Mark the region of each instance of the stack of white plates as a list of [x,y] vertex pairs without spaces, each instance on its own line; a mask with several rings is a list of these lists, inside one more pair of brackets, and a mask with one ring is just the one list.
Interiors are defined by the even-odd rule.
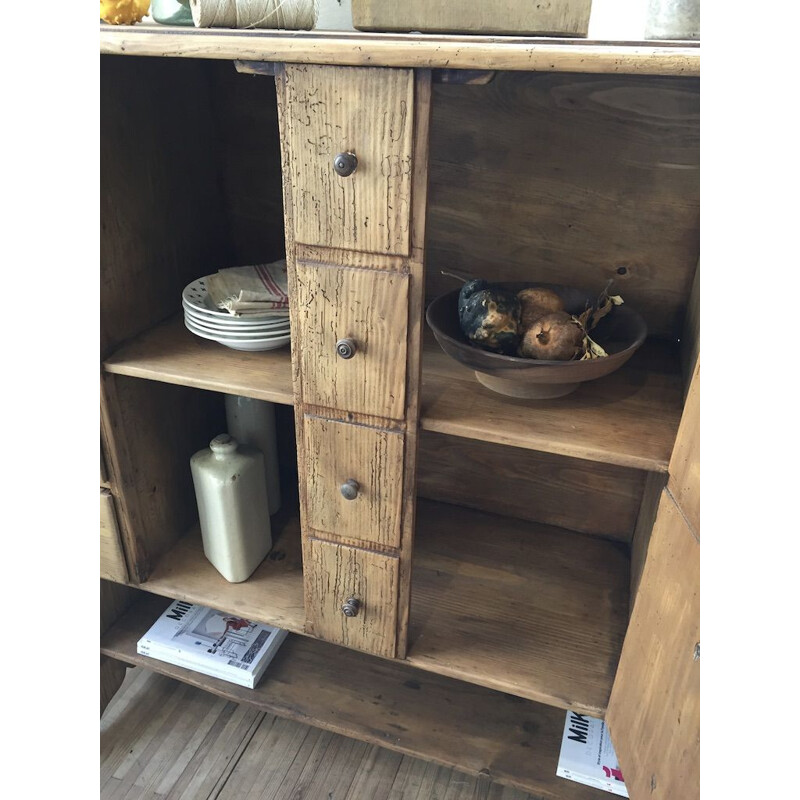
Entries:
[[233,349],[247,351],[259,351],[275,349],[286,345],[290,340],[290,327],[288,310],[267,311],[261,314],[235,317],[226,311],[216,308],[209,297],[206,289],[204,276],[190,283],[183,291],[182,300],[186,328],[200,337],[214,341]]

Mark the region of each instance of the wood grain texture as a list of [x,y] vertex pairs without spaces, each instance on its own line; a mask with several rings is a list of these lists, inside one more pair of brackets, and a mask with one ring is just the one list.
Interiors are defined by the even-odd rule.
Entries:
[[128,575],[117,522],[113,498],[108,489],[100,489],[100,578],[123,583],[127,582]]
[[585,383],[571,395],[552,401],[527,401],[502,396],[480,385],[471,370],[447,356],[433,340],[427,339],[424,354],[421,419],[422,429],[473,439],[644,470],[666,472],[681,414],[681,379],[676,357],[671,348],[645,344],[622,369],[604,378]]
[[[335,544],[311,537],[304,537],[304,574],[307,620],[306,632],[322,639],[389,658],[394,657],[396,652],[396,634],[398,558],[344,545]],[[342,605],[351,597],[360,601],[360,608],[356,617],[346,617],[342,611]]]
[[[287,65],[287,126],[290,178],[295,188],[294,232],[296,242],[379,253],[408,255],[411,181],[411,144],[413,128],[413,72],[409,70],[359,69],[313,66]],[[355,153],[359,164],[352,176],[340,177],[333,169],[333,159],[341,152]]]
[[186,329],[181,313],[133,339],[115,351],[102,363],[105,372],[253,398],[288,405],[293,403],[290,347],[262,352],[236,351],[214,342],[200,338]]
[[639,592],[622,652],[607,715],[608,724],[631,797],[678,798],[689,800],[699,797],[700,744],[699,739],[700,710],[699,613],[700,546],[668,492],[663,491]]
[[[217,160],[207,67],[199,62],[166,62],[160,59],[103,59],[101,66],[101,124],[100,129],[101,185],[100,286],[101,298],[100,323],[101,355],[106,355],[123,341],[162,321],[180,308],[181,291],[191,280],[231,264],[230,240],[218,182],[222,170]],[[186,164],[203,164],[201,169],[186,169]]]
[[[136,607],[106,635],[100,645],[103,653],[172,677],[242,705],[240,713],[253,708],[457,769],[524,789],[548,800],[599,800],[603,795],[596,790],[554,776],[564,718],[561,711],[447,678],[426,674],[400,663],[383,660],[307,638],[290,636],[282,646],[256,690],[249,690],[136,654],[136,642],[168,603],[155,598]],[[282,737],[265,736],[261,757],[249,762],[258,769],[249,788],[243,781],[237,788],[242,796],[291,798],[300,772],[290,776],[292,762],[302,769],[309,757],[300,751],[295,758]],[[170,796],[178,800],[201,797],[203,776],[214,770],[213,755],[223,749],[216,722],[209,732],[210,741],[197,744],[187,750],[187,771],[176,782]],[[402,774],[401,784],[386,800],[431,800],[430,786],[436,774],[436,770]],[[148,697],[154,696],[154,711],[176,693],[174,689],[144,695],[132,708],[143,711]],[[136,746],[126,741],[118,748],[120,759]],[[343,796],[358,800],[376,795],[351,793]],[[297,750],[305,738],[294,738],[294,729],[290,729]],[[489,798],[512,798],[493,790]],[[363,788],[370,775],[363,775],[357,785]],[[132,730],[123,724],[119,732]]]
[[488,443],[473,439],[463,439],[424,431],[420,438],[417,491],[421,497],[450,503],[626,542],[631,542],[647,474],[642,471]]
[[415,550],[408,662],[431,671],[477,683],[537,701],[602,717],[606,708],[628,620],[629,559],[626,546],[553,528],[420,500]]
[[175,29],[163,25],[140,25],[133,26],[100,26],[100,53],[232,60],[236,59],[293,63],[363,66],[575,72],[594,73],[672,75],[700,75],[700,43],[640,42],[596,42],[580,39],[555,41],[551,38],[513,37],[491,37],[472,35],[413,35],[314,31],[242,31],[219,29]]
[[530,35],[562,35],[587,36],[592,0],[555,0],[534,5],[526,0],[486,0],[478,4],[467,0],[432,3],[425,0],[408,0],[402,3],[387,3],[382,0],[352,0],[353,27],[361,30],[382,31],[464,33],[484,33]]
[[681,334],[685,308],[699,254],[699,82],[687,79],[501,74],[490,85],[479,87],[435,86],[431,134],[431,189],[429,204],[426,291],[429,300],[458,286],[440,271],[455,268],[466,275],[500,281],[538,281],[571,285],[599,293],[609,278],[615,279],[614,291],[645,318],[650,335],[676,340]]
[[[298,262],[296,266],[296,316],[293,325],[305,404],[348,411],[361,412],[391,419],[402,419],[405,415],[407,325],[408,321],[408,276],[375,271],[316,266]],[[355,356],[344,360],[336,352],[337,340],[352,338],[356,344]]]
[[685,517],[694,535],[699,539],[700,533],[700,360],[698,355],[672,456],[670,462],[668,488]]
[[[316,531],[398,548],[401,536],[401,511],[404,438],[400,433],[337,422],[306,415],[304,423],[307,472],[308,525]],[[340,487],[351,478],[359,484],[356,499],[348,500],[341,494]]]

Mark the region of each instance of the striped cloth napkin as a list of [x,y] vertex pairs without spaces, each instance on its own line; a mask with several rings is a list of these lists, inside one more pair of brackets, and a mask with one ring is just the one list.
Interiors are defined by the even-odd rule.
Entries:
[[288,282],[285,258],[273,263],[223,269],[206,279],[206,286],[210,297],[215,306],[228,312],[235,316],[245,316],[274,311],[276,316],[288,315]]

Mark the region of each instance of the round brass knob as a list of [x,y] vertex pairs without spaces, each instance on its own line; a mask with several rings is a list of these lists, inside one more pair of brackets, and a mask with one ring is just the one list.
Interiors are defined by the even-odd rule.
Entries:
[[350,597],[342,606],[342,611],[345,616],[350,617],[357,617],[361,604],[360,600],[354,597]]
[[353,479],[348,479],[345,483],[340,486],[340,491],[343,497],[348,500],[352,500],[356,499],[360,487],[358,482]]
[[336,155],[333,162],[334,169],[337,174],[342,177],[346,177],[352,174],[356,169],[358,165],[358,161],[354,153],[350,152],[343,152]]
[[339,356],[344,359],[349,359],[353,357],[357,349],[356,342],[350,338],[337,340],[336,347],[336,351]]

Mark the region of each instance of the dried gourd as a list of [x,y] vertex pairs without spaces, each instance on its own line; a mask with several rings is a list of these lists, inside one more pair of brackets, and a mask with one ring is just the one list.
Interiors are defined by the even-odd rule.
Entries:
[[527,288],[518,292],[517,296],[520,300],[521,308],[520,331],[521,335],[532,326],[535,321],[546,314],[564,310],[564,304],[560,296],[552,290],[544,288]]
[[458,305],[460,326],[467,339],[483,349],[506,354],[515,354],[519,341],[520,302],[514,293],[499,289],[490,289],[487,280],[473,280],[465,284],[460,291]]
[[557,311],[545,315],[536,320],[524,334],[520,343],[518,352],[520,356],[543,360],[562,361],[575,359],[583,353],[584,330],[574,317],[563,311]]

